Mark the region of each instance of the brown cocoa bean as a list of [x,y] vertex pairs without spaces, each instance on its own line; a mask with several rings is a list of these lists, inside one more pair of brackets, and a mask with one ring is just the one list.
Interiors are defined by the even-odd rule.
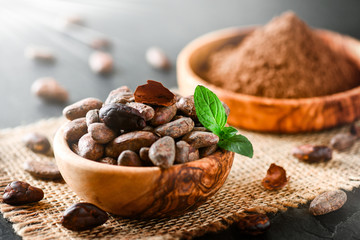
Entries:
[[134,96],[131,90],[126,86],[122,86],[122,87],[116,89],[110,92],[104,104],[105,105],[112,103],[120,103],[125,104],[129,102],[133,102],[134,100]]
[[35,95],[42,99],[47,101],[62,102],[67,102],[69,98],[69,96],[68,91],[64,88],[53,78],[49,77],[44,77],[46,78],[42,78],[35,80],[31,87],[31,92]]
[[87,126],[88,126],[93,123],[97,123],[100,122],[99,111],[99,109],[92,109],[94,110],[89,110],[86,114],[85,119],[86,117],[86,122]]
[[54,162],[48,161],[42,160],[44,161],[29,160],[24,163],[24,170],[28,172],[33,176],[37,178],[48,180],[53,180],[60,179],[61,175],[59,170],[57,166]]
[[199,150],[195,148],[190,145],[189,160],[188,160],[189,162],[197,160],[200,158],[199,155]]
[[19,181],[14,181],[7,185],[4,192],[3,197],[3,202],[14,206],[26,204],[40,201],[44,197],[44,193],[43,192],[40,188],[34,187],[29,184],[25,182]]
[[160,135],[161,136],[169,136],[173,138],[177,138],[182,136],[190,132],[191,132],[194,127],[194,123],[192,119],[187,117],[186,117],[161,125],[155,128],[155,133]]
[[78,155],[79,155],[79,153],[78,144],[76,143],[74,143],[70,145],[71,150]]
[[63,113],[63,114],[67,119],[72,120],[79,118],[85,117],[88,111],[91,110],[96,109],[100,109],[102,105],[102,101],[98,99],[94,98],[86,98],[82,100],[81,100],[70,105],[64,108]]
[[85,118],[79,118],[67,123],[64,128],[64,136],[65,138],[69,143],[78,141],[83,135],[87,133],[87,129],[86,120]]
[[311,214],[315,215],[315,216],[319,215],[323,215],[328,213],[339,209],[344,205],[347,200],[347,196],[345,192],[341,190],[337,190],[333,191],[328,191],[321,194],[316,197],[310,204],[309,210]]
[[186,116],[190,117],[195,120],[197,119],[196,111],[195,109],[194,98],[192,94],[191,96],[183,97],[180,98],[179,101],[177,101],[176,105],[178,110],[184,114]]
[[142,166],[142,163],[138,155],[134,152],[130,150],[124,150],[119,156],[117,161],[117,165],[122,166]]
[[116,132],[109,128],[103,123],[93,123],[88,126],[88,131],[91,136],[96,142],[101,144],[105,144],[111,141],[117,136],[116,133]]
[[210,146],[218,143],[219,139],[220,138],[216,135],[210,132],[206,132],[194,131],[185,135],[185,136],[181,139],[185,141],[195,148],[209,147]]
[[91,229],[97,226],[104,224],[108,219],[107,213],[96,206],[92,204],[88,203],[76,203],[70,207],[64,212],[61,220],[61,224],[66,228],[70,230],[77,231],[81,231]]
[[146,50],[146,59],[149,64],[150,65],[154,68],[159,69],[166,69],[170,67],[170,62],[169,60],[163,51],[163,50],[157,47],[152,47]]
[[332,138],[330,142],[330,146],[334,149],[341,151],[345,150],[353,146],[357,138],[356,136],[348,134],[342,133],[338,133],[340,134],[337,134]]
[[235,223],[235,225],[240,232],[244,234],[255,235],[263,234],[266,231],[270,228],[270,221],[268,217],[264,214],[256,213],[247,213],[247,215],[238,219]]
[[199,153],[201,158],[206,157],[210,155],[211,155],[216,152],[218,146],[216,145],[218,144],[214,144],[214,145],[208,147],[202,148],[199,149]]
[[102,74],[106,74],[111,72],[113,68],[113,59],[111,55],[107,53],[98,51],[92,53],[89,58],[89,63],[90,67],[93,72]]
[[164,136],[166,137],[161,138],[151,145],[150,149],[149,150],[149,157],[155,166],[158,166],[165,169],[170,167],[173,165],[175,158],[175,143],[174,139],[168,136]]
[[112,103],[104,106],[100,109],[99,114],[101,120],[109,127],[113,129],[120,130],[130,131],[143,129],[146,125],[145,120],[138,110],[124,104],[118,103]]
[[78,143],[79,153],[80,156],[86,158],[86,159],[95,160],[95,161],[99,159],[103,156],[104,151],[104,147],[103,145],[98,143],[95,141],[94,140],[89,133],[87,133],[80,138]]
[[122,151],[129,150],[136,152],[137,152],[143,147],[148,147],[155,142],[158,138],[154,133],[146,131],[133,131],[135,132],[131,132],[120,135],[108,144],[105,149],[106,152],[106,156],[116,158],[119,156]]
[[155,131],[153,127],[149,126],[146,126],[146,127],[141,130],[143,131],[147,131],[155,133],[153,132]]
[[143,162],[145,166],[151,166],[153,165],[152,162],[149,157],[149,149],[151,148],[147,147],[143,147],[139,150],[139,154],[140,158]]
[[293,156],[297,158],[302,161],[309,163],[326,162],[332,159],[332,151],[329,147],[325,146],[316,146],[308,144],[300,146],[299,146],[293,149]]
[[150,121],[151,125],[156,126],[162,125],[169,122],[176,114],[177,108],[176,109],[176,104],[173,104],[173,105],[165,107],[157,107],[155,110],[155,114],[152,120]]
[[50,143],[47,137],[41,134],[37,133],[29,133],[23,137],[23,141],[25,144],[25,146],[34,152],[37,153],[47,154],[50,151],[51,147]]
[[176,143],[176,148],[175,163],[176,163],[180,164],[185,163],[189,161],[190,147],[190,145],[184,141],[180,141]]
[[113,158],[109,157],[103,157],[105,158],[101,158],[99,161],[99,162],[112,165],[117,165],[117,160]]
[[134,108],[139,111],[139,112],[145,120],[145,121],[149,121],[150,120],[154,117],[155,113],[155,110],[151,107],[145,104],[141,103],[133,102],[129,102],[131,103],[127,103],[127,105],[133,108]]

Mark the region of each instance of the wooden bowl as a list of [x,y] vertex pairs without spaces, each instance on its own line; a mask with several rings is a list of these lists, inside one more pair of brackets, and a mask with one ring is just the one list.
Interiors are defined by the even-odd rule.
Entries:
[[[203,73],[207,66],[207,60],[210,54],[230,44],[237,44],[248,34],[257,27],[232,28],[218,31],[207,34],[196,39],[187,45],[180,53],[177,60],[177,69],[179,90],[182,95],[191,95],[197,85],[203,85],[214,91],[220,99],[226,103],[231,109],[231,113],[228,120],[229,124],[246,129],[265,132],[288,133],[308,132],[321,130],[333,127],[339,125],[352,122],[360,117],[360,86],[343,92],[326,96],[318,97],[295,99],[280,99],[261,97],[242,94],[223,89],[212,84],[206,81]],[[316,32],[321,38],[325,40],[334,51],[340,51],[348,56],[360,69],[360,42],[350,37],[341,35],[334,32],[323,30],[316,30]]]
[[202,204],[210,197],[216,193],[224,183],[230,171],[234,157],[234,153],[227,151],[219,151],[208,157],[195,161],[184,164],[175,165],[166,170],[162,170],[157,167],[134,167],[116,166],[92,161],[81,157],[73,152],[69,147],[64,137],[64,125],[57,132],[54,139],[54,152],[57,164],[64,179],[71,189],[87,202],[93,203],[102,209],[108,212],[125,217],[140,218],[170,217],[183,214],[188,211],[195,209]]

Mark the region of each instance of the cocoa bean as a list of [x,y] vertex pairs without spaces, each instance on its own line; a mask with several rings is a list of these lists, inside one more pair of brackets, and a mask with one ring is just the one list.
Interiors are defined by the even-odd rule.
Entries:
[[64,136],[65,138],[69,143],[78,141],[83,135],[87,133],[87,129],[86,120],[85,118],[79,118],[67,123],[64,128]]
[[150,149],[149,150],[149,157],[155,166],[158,166],[165,169],[170,167],[173,165],[175,158],[175,143],[174,139],[168,136],[164,136],[166,137],[161,138],[151,145]]
[[117,165],[117,160],[113,159],[115,158],[107,157],[103,157],[105,158],[101,158],[99,161],[99,162],[112,165]]
[[152,120],[150,121],[151,125],[156,126],[158,126],[169,122],[176,114],[177,108],[176,109],[176,104],[173,104],[173,105],[165,107],[157,107],[155,110],[155,114]]
[[139,151],[139,155],[141,160],[143,161],[144,165],[148,166],[152,166],[153,165],[152,162],[149,157],[149,149],[151,148],[147,147],[142,147]]
[[64,108],[63,113],[63,114],[67,119],[72,120],[79,118],[85,117],[88,111],[91,110],[96,109],[100,109],[102,105],[102,103],[99,99],[93,98],[86,98],[82,100],[81,100],[70,105]]
[[60,179],[61,175],[59,170],[56,164],[50,161],[44,161],[46,160],[40,161],[33,160],[29,160],[24,163],[24,170],[28,172],[33,176],[37,178],[48,180],[53,180]]
[[161,125],[156,128],[155,129],[155,133],[159,134],[161,136],[169,136],[173,138],[177,138],[182,136],[192,131],[194,127],[194,123],[192,119],[187,117],[186,117]]
[[344,205],[347,200],[347,196],[345,192],[341,190],[337,190],[333,191],[328,191],[321,194],[316,197],[310,204],[309,210],[311,214],[315,215],[315,216],[319,215],[323,215],[328,213],[339,209]]
[[216,145],[218,144],[214,144],[214,145],[208,147],[202,148],[199,149],[199,153],[201,158],[209,156],[216,152],[218,146]]
[[99,111],[99,109],[95,109],[88,111],[86,114],[85,119],[86,117],[86,122],[87,126],[88,126],[93,123],[97,123],[100,122]]
[[68,101],[69,97],[68,91],[64,88],[53,78],[49,77],[44,77],[46,78],[40,78],[35,81],[34,82],[31,87],[31,92],[35,95],[44,100],[49,101],[59,102],[63,103]]
[[293,149],[293,156],[297,158],[302,161],[310,163],[325,162],[326,162],[332,159],[332,151],[329,147],[325,146],[316,146],[308,144],[306,145],[299,146]]
[[337,134],[332,138],[330,142],[330,146],[334,149],[341,151],[345,150],[353,146],[357,138],[356,136],[348,134],[342,133],[338,133],[340,134]]
[[130,150],[124,150],[119,156],[117,161],[117,165],[124,166],[142,166],[142,163],[138,155],[134,152]]
[[111,55],[107,53],[98,51],[92,53],[89,58],[89,63],[90,67],[93,72],[102,74],[106,74],[111,72],[113,67],[113,59]]
[[141,130],[143,131],[147,131],[155,133],[153,132],[155,131],[153,127],[149,126],[146,126],[146,127]]
[[240,232],[244,234],[255,235],[263,234],[266,231],[270,228],[270,221],[268,217],[264,214],[256,213],[248,213],[248,215],[243,217],[242,217],[235,222],[235,225]]
[[199,159],[199,150],[195,148],[190,145],[189,158],[188,162],[189,160],[189,162],[194,161]]
[[182,139],[183,140],[190,144],[192,147],[197,148],[208,147],[212,145],[217,144],[219,140],[219,137],[216,135],[210,132],[206,132],[194,131],[185,135]]
[[19,181],[14,181],[7,185],[4,192],[3,197],[3,202],[14,206],[26,204],[40,201],[44,197],[44,193],[43,192],[40,188],[34,187],[29,184],[25,182]]
[[122,151],[129,150],[136,152],[140,150],[143,147],[148,147],[155,142],[158,138],[154,133],[146,131],[133,131],[135,132],[131,132],[123,134],[119,136],[109,143],[105,148],[106,156],[116,158],[119,156]]
[[190,117],[195,120],[197,120],[197,117],[195,107],[193,94],[192,96],[182,97],[177,101],[176,105],[178,110],[184,114],[186,116]]
[[154,68],[159,69],[165,69],[170,67],[170,62],[166,55],[165,54],[160,48],[156,47],[152,47],[146,50],[146,59],[149,64]]
[[37,133],[29,133],[23,137],[23,140],[25,144],[25,146],[34,152],[37,153],[47,154],[50,151],[51,147],[50,143],[47,137],[41,134]]
[[78,155],[79,155],[79,151],[78,144],[76,143],[74,143],[70,145],[71,150]]
[[88,131],[91,136],[96,142],[101,144],[105,144],[113,140],[116,136],[116,132],[109,128],[103,123],[93,123],[88,126]]
[[133,102],[129,102],[131,103],[127,103],[127,105],[133,108],[134,108],[139,111],[139,112],[145,120],[145,121],[149,121],[150,120],[154,117],[155,113],[155,110],[151,107],[147,105],[141,103]]
[[61,220],[61,224],[66,228],[70,230],[77,231],[81,231],[91,229],[97,226],[104,224],[108,219],[107,213],[96,206],[92,204],[88,203],[77,203],[68,208],[64,213]]
[[103,145],[96,142],[94,140],[89,133],[87,133],[80,138],[78,143],[79,155],[82,157],[87,158],[85,159],[95,160],[95,161],[99,159],[103,156],[104,151],[104,147]]
[[133,102],[134,100],[134,96],[131,90],[126,86],[122,86],[122,87],[116,89],[110,92],[104,104],[105,105],[112,103],[120,103],[125,104],[129,102]]
[[189,161],[190,147],[190,145],[184,141],[180,141],[176,143],[176,148],[175,163],[176,163],[180,164],[185,163]]

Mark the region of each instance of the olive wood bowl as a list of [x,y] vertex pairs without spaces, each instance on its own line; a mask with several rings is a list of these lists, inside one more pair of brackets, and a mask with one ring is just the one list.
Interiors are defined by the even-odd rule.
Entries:
[[158,167],[137,167],[117,166],[101,163],[83,158],[73,152],[64,137],[64,124],[56,133],[53,144],[56,161],[60,171],[64,179],[69,186],[76,194],[87,202],[94,204],[108,212],[125,217],[134,218],[148,218],[171,217],[176,216],[195,209],[216,193],[224,183],[230,171],[233,162],[234,156],[233,152],[219,150],[212,155],[198,160],[183,164],[175,165],[166,170],[162,170]]
[[[180,93],[185,96],[193,94],[194,90],[197,85],[202,85],[207,87],[214,91],[220,99],[226,103],[230,108],[231,112],[229,116],[228,123],[241,128],[263,132],[288,133],[311,132],[326,129],[343,124],[352,122],[360,118],[360,86],[343,92],[326,96],[294,99],[280,99],[261,97],[242,94],[223,89],[212,84],[206,81],[204,77],[204,71],[207,67],[207,59],[211,53],[231,44],[237,44],[248,34],[254,30],[257,26],[249,26],[251,27],[231,28],[217,31],[207,34],[196,39],[187,45],[180,53],[177,60],[177,74]],[[360,69],[360,42],[350,37],[326,30],[315,30],[318,35],[334,50],[347,55]]]

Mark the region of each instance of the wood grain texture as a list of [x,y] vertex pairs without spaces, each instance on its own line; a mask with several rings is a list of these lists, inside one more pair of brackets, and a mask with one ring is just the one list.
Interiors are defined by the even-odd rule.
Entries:
[[115,166],[96,162],[82,158],[71,151],[63,136],[63,127],[58,130],[54,140],[54,151],[57,164],[64,179],[71,189],[87,202],[93,203],[104,210],[111,213],[125,217],[138,218],[149,218],[170,217],[183,214],[198,207],[210,197],[215,194],[224,183],[230,171],[234,157],[234,153],[227,151],[218,151],[214,154],[208,157],[195,161],[184,164],[175,165],[166,170],[162,170],[157,167],[133,167]]
[[[230,107],[231,111],[228,121],[229,124],[242,128],[258,131],[281,133],[291,133],[308,132],[321,130],[352,122],[360,117],[360,86],[347,91],[326,96],[318,97],[295,99],[277,99],[253,96],[237,93],[222,89],[209,83],[204,79],[203,74],[207,67],[206,63],[209,56],[212,52],[216,51],[229,44],[236,44],[245,36],[255,29],[255,27],[249,27],[245,28],[234,28],[222,30],[205,35],[195,40],[186,46],[181,52],[178,57],[177,64],[178,84],[181,95],[188,95],[193,94],[194,90],[197,85],[203,85],[214,91],[220,99]],[[317,34],[328,43],[332,49],[347,55],[360,69],[360,42],[350,37],[341,35],[327,30],[316,30]]]

